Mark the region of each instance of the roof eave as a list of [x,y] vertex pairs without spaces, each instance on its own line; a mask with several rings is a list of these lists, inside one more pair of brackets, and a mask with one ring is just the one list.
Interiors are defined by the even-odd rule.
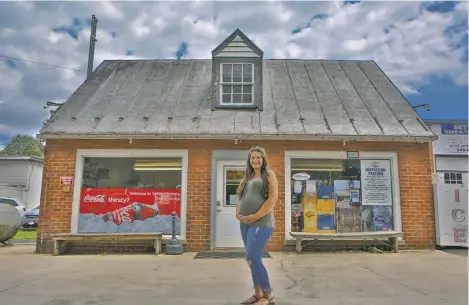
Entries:
[[412,136],[390,135],[338,135],[316,134],[235,134],[211,134],[207,133],[199,134],[118,134],[111,133],[97,134],[47,133],[37,135],[43,140],[54,139],[87,139],[91,140],[96,139],[123,139],[127,140],[148,139],[206,139],[229,140],[299,140],[334,141],[345,141],[349,142],[358,141],[380,141],[403,142],[416,142],[418,143],[431,142],[438,139],[437,135],[427,136]]

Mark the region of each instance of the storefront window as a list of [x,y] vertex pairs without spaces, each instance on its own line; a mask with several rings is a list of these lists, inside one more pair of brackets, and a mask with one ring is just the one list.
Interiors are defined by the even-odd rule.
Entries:
[[291,159],[291,216],[292,232],[332,233],[368,232],[393,230],[393,203],[391,183],[391,165],[390,160],[369,160],[349,159],[345,160],[305,159]]
[[84,163],[79,213],[78,228],[78,233],[139,233],[162,232],[166,234],[171,234],[172,228],[172,218],[171,214],[174,210],[177,214],[176,223],[176,234],[180,234],[181,200],[182,168],[182,158],[125,158],[115,157],[111,158],[91,157],[84,159]]

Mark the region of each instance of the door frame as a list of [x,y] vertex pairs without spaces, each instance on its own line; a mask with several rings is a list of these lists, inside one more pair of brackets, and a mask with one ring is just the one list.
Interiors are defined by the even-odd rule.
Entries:
[[227,163],[231,162],[236,163],[242,162],[246,163],[249,150],[212,150],[211,167],[211,187],[210,210],[210,250],[215,250],[216,228],[217,206],[217,193],[219,184],[224,182],[224,179],[218,179],[218,165],[220,162]]

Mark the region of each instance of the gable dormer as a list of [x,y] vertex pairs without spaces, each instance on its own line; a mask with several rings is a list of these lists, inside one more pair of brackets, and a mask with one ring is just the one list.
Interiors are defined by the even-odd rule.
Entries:
[[214,84],[214,93],[212,103],[212,109],[263,109],[262,96],[262,69],[263,51],[256,46],[244,33],[237,29],[212,51],[212,73]]

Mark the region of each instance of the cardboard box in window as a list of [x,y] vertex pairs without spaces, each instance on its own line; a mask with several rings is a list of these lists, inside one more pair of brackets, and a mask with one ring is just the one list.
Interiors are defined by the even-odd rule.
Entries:
[[335,219],[334,214],[319,214],[317,217],[317,225],[318,233],[334,233],[336,232],[335,227]]
[[331,199],[317,199],[317,210],[318,214],[334,214],[335,210],[335,200]]

